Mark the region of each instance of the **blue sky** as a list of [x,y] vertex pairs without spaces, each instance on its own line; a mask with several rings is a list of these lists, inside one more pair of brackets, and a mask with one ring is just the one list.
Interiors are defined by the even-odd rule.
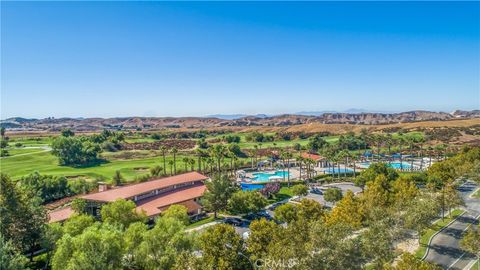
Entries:
[[218,113],[272,114],[356,108],[379,111],[402,111],[418,109],[449,111],[453,109],[480,109],[480,2],[451,3],[445,2],[308,2],[296,3],[278,2],[168,3],[160,2],[2,2],[1,6],[1,119],[15,116],[30,117],[201,116]]

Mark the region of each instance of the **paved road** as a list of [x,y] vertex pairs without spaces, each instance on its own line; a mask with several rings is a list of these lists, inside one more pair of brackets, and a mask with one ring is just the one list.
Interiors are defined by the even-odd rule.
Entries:
[[463,252],[459,246],[460,241],[464,232],[470,224],[478,224],[478,219],[476,219],[480,213],[480,199],[471,198],[470,196],[478,187],[477,185],[470,181],[459,187],[459,192],[464,199],[466,204],[465,208],[466,212],[450,225],[432,239],[429,252],[425,260],[439,265],[446,269],[464,269],[474,258],[473,256],[467,253]]

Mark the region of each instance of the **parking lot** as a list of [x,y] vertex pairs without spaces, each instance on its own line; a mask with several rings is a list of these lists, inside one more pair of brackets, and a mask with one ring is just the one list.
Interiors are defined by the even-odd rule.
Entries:
[[[240,236],[244,237],[246,232],[249,232],[249,225],[252,220],[260,218],[261,217],[251,217],[248,219],[236,217],[229,217],[222,222],[232,225]],[[351,191],[355,193],[361,192],[361,189],[350,182],[344,182],[342,183],[335,183],[318,186],[317,187],[322,193],[329,188],[337,188],[341,190],[344,195],[347,191]],[[322,205],[329,208],[333,207],[333,204],[325,201],[323,195],[310,192],[307,196],[303,197],[304,198],[312,199],[318,202]],[[270,218],[274,218],[274,213],[273,208],[267,207],[267,209],[263,211],[263,215],[266,215]],[[287,201],[275,203],[277,206],[287,202]],[[200,228],[197,230],[202,230],[205,228],[202,226],[204,228]]]

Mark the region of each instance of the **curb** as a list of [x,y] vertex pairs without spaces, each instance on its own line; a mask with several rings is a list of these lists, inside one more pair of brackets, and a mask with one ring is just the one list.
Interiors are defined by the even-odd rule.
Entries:
[[474,195],[478,192],[480,191],[480,187],[478,188],[471,193],[468,197],[470,198],[474,198]]
[[465,266],[464,270],[473,270],[473,266],[478,262],[480,262],[479,260],[476,260],[472,261],[468,264]]
[[444,229],[448,227],[454,222],[461,216],[465,214],[466,211],[464,210],[463,212],[454,219],[439,230],[433,234],[430,238],[428,242],[426,251],[424,255],[421,259],[423,262],[428,255],[430,250],[430,246],[432,241],[434,237],[444,230]]

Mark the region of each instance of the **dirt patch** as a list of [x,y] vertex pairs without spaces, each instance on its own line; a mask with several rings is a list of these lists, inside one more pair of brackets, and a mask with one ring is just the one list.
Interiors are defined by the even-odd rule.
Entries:
[[149,168],[147,167],[137,167],[133,168],[134,171],[139,172],[144,172],[149,170]]

